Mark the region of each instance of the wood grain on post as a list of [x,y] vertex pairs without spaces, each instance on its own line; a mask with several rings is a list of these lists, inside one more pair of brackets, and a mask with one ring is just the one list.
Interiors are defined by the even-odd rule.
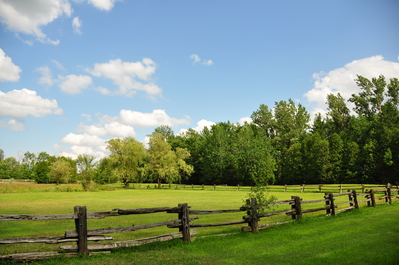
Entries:
[[186,242],[190,242],[191,240],[190,232],[189,217],[189,208],[187,203],[185,203],[180,206],[182,206],[181,213],[181,220],[182,224],[181,226],[181,230],[183,237],[183,241]]
[[87,232],[87,210],[85,206],[81,207],[79,206],[75,206],[74,209],[74,213],[77,215],[75,221],[75,227],[78,234],[78,243],[77,241],[78,249],[78,253],[84,255],[88,255]]

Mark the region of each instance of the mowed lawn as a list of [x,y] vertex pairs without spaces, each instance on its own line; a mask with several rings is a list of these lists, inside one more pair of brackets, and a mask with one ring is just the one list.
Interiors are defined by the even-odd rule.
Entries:
[[[240,232],[242,225],[198,229],[197,239],[189,244],[182,244],[181,240],[152,244],[143,247],[114,250],[120,255],[115,255],[86,260],[78,260],[83,264],[134,264],[147,263],[160,264],[164,263],[177,264],[243,264],[249,262],[253,264],[313,264],[319,261],[335,264],[334,257],[344,258],[342,256],[352,252],[357,254],[347,256],[348,260],[340,260],[339,264],[354,264],[348,261],[360,260],[357,256],[376,257],[370,264],[391,264],[394,252],[399,253],[399,228],[399,208],[396,203],[392,206],[381,206],[371,209],[364,207],[358,212],[340,214],[336,217],[324,217],[324,211],[304,216],[302,222],[262,230],[258,235]],[[118,208],[123,209],[162,207],[173,207],[181,203],[188,203],[192,209],[200,210],[225,209],[237,209],[242,205],[249,191],[197,190],[149,190],[130,189],[122,190],[95,192],[33,192],[1,194],[0,214],[71,214],[75,205],[86,206],[89,212],[100,211],[107,211]],[[74,223],[71,219],[56,221],[10,221],[0,222],[0,238],[7,238],[51,236],[62,236],[65,231],[74,229]],[[158,214],[135,215],[89,220],[88,224],[89,228],[117,227],[153,223],[177,219],[177,214],[158,213]],[[20,244],[16,245],[0,245],[0,255],[38,251],[53,251],[58,249],[60,245],[36,244]],[[112,235],[117,240],[129,240],[174,232],[178,230],[163,227],[146,230]],[[245,212],[231,214],[224,214],[201,216],[197,223],[209,223],[241,220]],[[292,195],[299,196],[305,200],[323,199],[323,193],[305,193],[279,192],[270,194],[281,200],[289,199]],[[271,218],[264,218],[262,222],[288,221],[291,217],[282,215]],[[236,235],[214,238],[200,238],[205,236],[223,233],[236,233]],[[286,205],[272,210],[282,210],[290,208]],[[324,203],[312,204],[313,208],[321,207]],[[348,216],[353,219],[350,223],[345,223]],[[382,248],[381,255],[377,255],[377,249]],[[386,263],[377,261],[377,257]],[[381,232],[386,234],[381,237]],[[390,228],[381,229],[386,226]]]

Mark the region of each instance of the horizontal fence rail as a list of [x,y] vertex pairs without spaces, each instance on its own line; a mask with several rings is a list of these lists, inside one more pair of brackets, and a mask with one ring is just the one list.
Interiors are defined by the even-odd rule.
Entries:
[[[49,244],[76,243],[75,245],[61,245],[60,249],[67,252],[62,254],[68,256],[85,255],[101,253],[110,253],[109,251],[93,252],[93,250],[105,250],[115,248],[137,246],[154,242],[160,242],[180,238],[184,241],[191,241],[191,236],[197,233],[195,227],[209,227],[247,224],[240,230],[257,232],[261,229],[302,219],[304,214],[322,211],[332,216],[345,211],[359,208],[359,203],[367,203],[371,208],[379,204],[392,204],[393,199],[399,198],[399,189],[388,184],[384,189],[368,189],[361,193],[354,189],[338,193],[324,193],[323,198],[318,200],[304,201],[298,196],[292,196],[291,199],[273,202],[266,205],[258,204],[255,198],[248,200],[246,206],[242,206],[236,209],[206,210],[194,210],[186,203],[180,204],[176,207],[165,207],[130,209],[114,209],[110,211],[96,212],[88,212],[85,206],[75,206],[73,214],[59,215],[0,215],[0,221],[27,221],[58,220],[73,219],[75,223],[75,230],[66,230],[64,236],[27,238],[14,238],[0,239],[0,244],[43,243]],[[132,215],[160,213],[177,214],[177,219],[155,223],[121,227],[89,229],[86,220]],[[106,234],[123,233],[153,228],[164,226],[174,229],[178,228],[178,232],[146,238],[124,241],[88,244],[89,241],[108,241],[114,239]],[[61,255],[61,252],[37,252],[33,253],[25,253],[4,255],[0,256],[0,261],[8,260],[25,261],[42,259]],[[200,219],[197,215],[207,215],[237,213],[241,212],[245,214],[242,219],[218,223],[197,223],[192,221]],[[260,219],[277,215],[291,216],[290,221],[259,224]],[[269,209],[276,206],[285,208],[277,211]],[[309,208],[313,204],[324,204],[324,206]],[[340,202],[335,201],[343,196]],[[263,210],[266,206],[269,211]]]

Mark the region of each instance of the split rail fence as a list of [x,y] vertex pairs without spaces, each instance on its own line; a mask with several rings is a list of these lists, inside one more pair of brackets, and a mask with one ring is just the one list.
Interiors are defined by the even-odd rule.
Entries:
[[[343,193],[325,193],[322,199],[309,201],[304,201],[298,196],[293,196],[288,200],[279,201],[264,205],[257,204],[255,197],[247,201],[247,205],[237,209],[217,210],[194,210],[186,203],[173,207],[144,208],[136,209],[115,209],[111,211],[99,212],[88,212],[85,206],[74,206],[74,213],[65,215],[0,215],[0,221],[7,221],[30,220],[34,221],[45,220],[59,220],[70,219],[75,221],[75,230],[66,231],[63,236],[53,237],[19,238],[0,239],[0,244],[42,243],[53,244],[69,242],[75,242],[75,245],[60,245],[61,251],[11,254],[0,256],[0,261],[12,260],[17,261],[24,261],[37,260],[57,256],[93,255],[100,253],[110,253],[109,249],[123,247],[137,246],[154,242],[166,241],[179,238],[187,242],[191,241],[191,236],[198,232],[193,228],[248,224],[242,227],[242,231],[248,231],[257,232],[261,229],[302,219],[303,214],[321,211],[325,211],[326,215],[335,215],[341,212],[358,208],[361,203],[374,207],[379,204],[392,204],[392,200],[399,197],[399,187],[393,188],[389,183],[384,189],[367,190],[360,194],[355,190],[349,190]],[[141,214],[159,213],[160,211],[177,215],[177,220],[164,221],[157,223],[111,228],[89,229],[87,223],[87,219],[93,219]],[[89,241],[95,241],[114,240],[106,234],[120,233],[152,228],[166,226],[170,228],[178,229],[178,232],[147,238],[125,241],[88,244]],[[197,223],[192,221],[199,219],[198,215],[233,213],[246,212],[241,220],[218,223]],[[290,221],[260,224],[261,219],[277,215],[286,215],[291,216]],[[261,211],[262,207],[273,207],[281,206],[288,208],[280,211]],[[322,207],[311,208],[315,204]]]

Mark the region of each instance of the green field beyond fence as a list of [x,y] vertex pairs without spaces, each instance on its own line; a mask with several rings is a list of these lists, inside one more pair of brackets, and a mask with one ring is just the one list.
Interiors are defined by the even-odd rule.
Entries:
[[[86,254],[121,247],[136,246],[152,242],[167,241],[181,236],[185,242],[195,236],[214,235],[226,233],[236,233],[241,230],[256,232],[260,229],[283,224],[302,219],[302,215],[333,215],[365,205],[374,206],[381,204],[390,204],[399,197],[399,189],[389,186],[385,188],[361,185],[358,192],[350,186],[339,186],[340,191],[344,188],[350,190],[342,193],[319,193],[302,191],[290,191],[289,186],[283,186],[283,191],[269,193],[278,197],[278,201],[271,204],[265,212],[258,211],[260,205],[256,201],[252,201],[250,206],[243,206],[245,197],[250,188],[236,187],[236,192],[232,192],[227,186],[202,187],[192,185],[169,187],[160,190],[138,185],[130,189],[104,192],[85,192],[63,193],[58,192],[38,193],[10,193],[2,195],[3,202],[1,206],[0,227],[2,234],[0,241],[0,254],[2,259],[28,260],[60,255],[58,248],[72,256],[77,253]],[[104,241],[104,243],[89,244],[88,241]],[[29,253],[27,254],[11,255],[17,253]],[[85,205],[77,208],[76,205]]]

